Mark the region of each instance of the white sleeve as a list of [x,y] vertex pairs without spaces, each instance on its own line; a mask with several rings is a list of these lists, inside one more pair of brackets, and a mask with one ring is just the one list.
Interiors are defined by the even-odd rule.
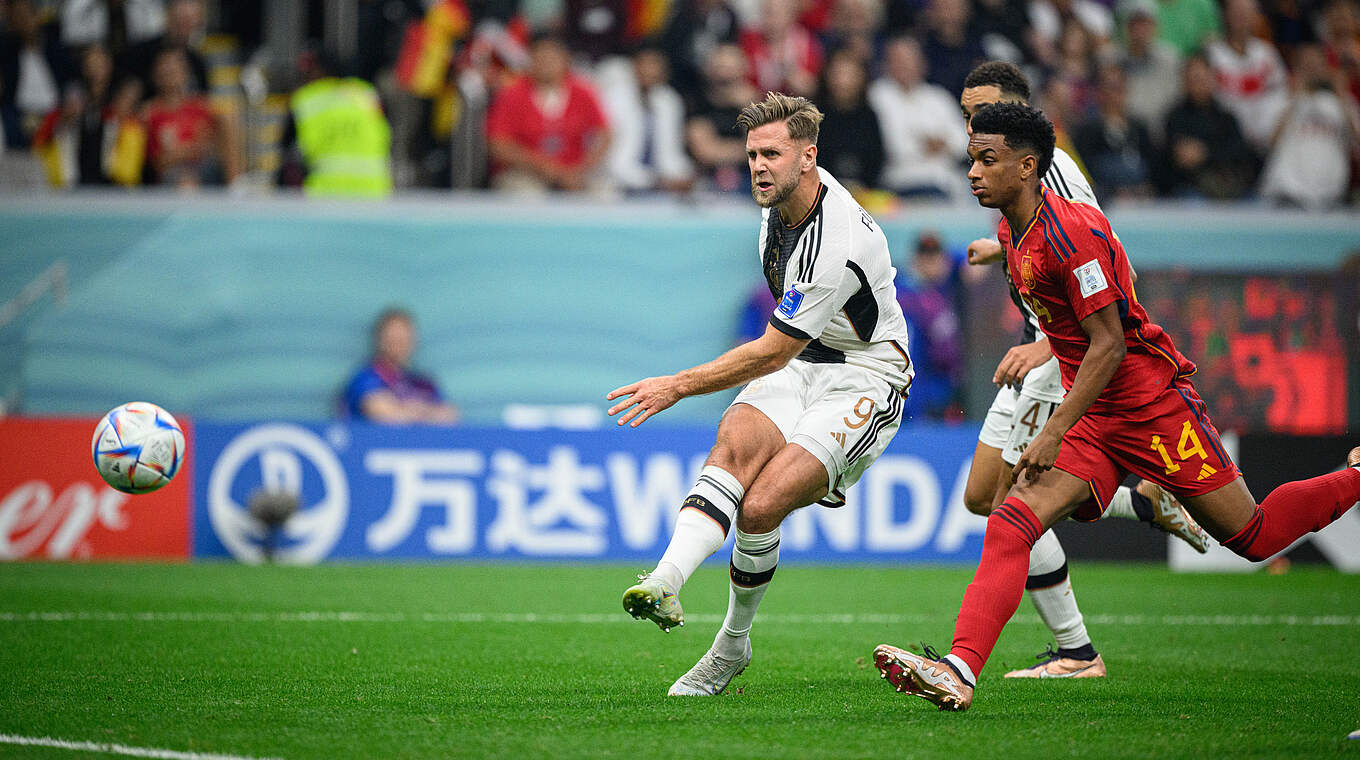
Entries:
[[833,209],[828,199],[819,215],[805,230],[789,263],[793,276],[786,279],[789,284],[771,318],[771,325],[790,336],[805,339],[817,338],[859,287],[858,278],[846,265],[854,231],[844,210]]
[[1055,148],[1050,168],[1043,178],[1043,184],[1056,193],[1066,199],[1100,208],[1099,204],[1088,180],[1072,158],[1060,148]]

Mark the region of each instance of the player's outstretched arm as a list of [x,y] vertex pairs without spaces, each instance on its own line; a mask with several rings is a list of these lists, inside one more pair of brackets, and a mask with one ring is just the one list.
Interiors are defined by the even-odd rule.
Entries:
[[1089,408],[1110,382],[1126,354],[1122,324],[1118,312],[1118,303],[1111,303],[1092,313],[1079,323],[1089,339],[1088,349],[1080,364],[1071,388],[1063,401],[1050,417],[1046,424],[1021,455],[1011,474],[1013,485],[1027,470],[1031,479],[1052,468],[1056,460],[1063,436]]
[[769,326],[761,337],[733,348],[711,361],[672,375],[648,378],[617,388],[606,395],[606,400],[623,399],[607,411],[610,416],[622,413],[616,424],[635,427],[685,397],[710,393],[736,386],[780,369],[805,348],[809,341],[790,336]]

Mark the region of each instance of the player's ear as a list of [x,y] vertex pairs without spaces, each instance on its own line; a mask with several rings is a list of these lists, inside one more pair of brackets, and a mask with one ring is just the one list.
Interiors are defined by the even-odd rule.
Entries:
[[1028,180],[1032,176],[1037,173],[1038,165],[1037,157],[1031,153],[1027,153],[1020,158],[1020,176],[1022,181]]
[[809,144],[803,152],[802,170],[805,172],[815,170],[818,149],[815,144]]

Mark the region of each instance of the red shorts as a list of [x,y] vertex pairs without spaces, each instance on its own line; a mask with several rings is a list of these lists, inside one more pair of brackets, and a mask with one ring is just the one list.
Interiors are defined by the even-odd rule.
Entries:
[[1064,436],[1055,467],[1088,482],[1093,497],[1079,506],[1072,518],[1089,522],[1098,519],[1129,472],[1156,483],[1175,495],[1193,496],[1207,493],[1232,482],[1241,474],[1225,451],[1203,403],[1190,382],[1184,379],[1178,381],[1155,401],[1134,410],[1085,414]]

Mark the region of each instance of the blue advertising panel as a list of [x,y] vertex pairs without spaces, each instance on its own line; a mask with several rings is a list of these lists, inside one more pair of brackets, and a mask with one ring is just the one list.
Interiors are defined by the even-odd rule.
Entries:
[[[268,539],[278,561],[306,564],[329,560],[430,559],[655,561],[666,548],[679,506],[694,482],[713,439],[712,429],[614,429],[582,432],[379,427],[363,424],[303,424],[288,422],[221,424],[202,422],[195,427],[196,467],[194,490],[193,550],[195,557],[232,557],[245,562],[261,562]],[[785,557],[829,561],[976,562],[986,521],[965,511],[961,497],[977,432],[973,427],[904,426],[887,451],[848,494],[848,505],[838,509],[811,507],[796,511],[784,524],[780,551]],[[266,491],[297,494],[299,508],[272,539],[247,509],[253,496]]]

